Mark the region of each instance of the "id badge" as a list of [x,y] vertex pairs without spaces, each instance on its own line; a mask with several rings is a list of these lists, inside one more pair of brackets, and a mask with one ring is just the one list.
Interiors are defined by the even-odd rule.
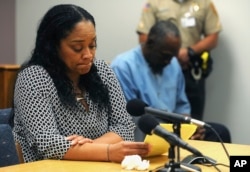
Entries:
[[184,27],[192,27],[196,25],[195,18],[193,17],[185,17],[181,18],[181,25]]

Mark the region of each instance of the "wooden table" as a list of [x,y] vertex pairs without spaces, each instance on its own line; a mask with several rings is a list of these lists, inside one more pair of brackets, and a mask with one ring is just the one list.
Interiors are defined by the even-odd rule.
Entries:
[[[0,168],[0,172],[69,172],[67,171],[74,172],[129,172],[133,172],[126,170],[122,169],[120,163],[100,162],[77,161],[55,160],[44,160],[40,161],[34,162]],[[221,144],[216,142],[212,142],[200,141],[189,140],[188,143],[199,150],[205,155],[214,159],[219,163],[221,163],[229,165],[229,160]],[[250,155],[250,145],[230,144],[225,144],[226,147],[230,155]],[[168,159],[166,155],[159,156],[150,158],[148,158],[150,161],[150,169],[146,171],[155,171],[156,168],[161,166],[167,163]],[[209,172],[218,171],[213,167],[209,167],[201,165],[196,165],[202,168],[202,172]],[[185,150],[181,149],[180,154],[181,159],[192,153]],[[229,167],[219,166],[217,167],[223,172],[229,172]]]

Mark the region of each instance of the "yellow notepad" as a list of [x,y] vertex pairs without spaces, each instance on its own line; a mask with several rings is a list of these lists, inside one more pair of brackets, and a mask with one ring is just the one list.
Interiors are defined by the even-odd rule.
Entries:
[[[148,155],[148,157],[153,156],[160,155],[168,152],[170,145],[166,140],[154,134],[150,135],[146,135],[144,142],[149,143],[152,147],[150,152]],[[196,130],[197,126],[192,124],[181,124],[180,133],[181,137],[183,140],[187,140],[193,135]],[[172,124],[159,124],[168,131],[171,132],[173,132]]]

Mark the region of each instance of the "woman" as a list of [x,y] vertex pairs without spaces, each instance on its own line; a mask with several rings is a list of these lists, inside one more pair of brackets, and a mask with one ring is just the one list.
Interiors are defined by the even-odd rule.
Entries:
[[15,87],[14,100],[14,135],[15,139],[21,146],[25,162],[51,158],[52,159],[84,160],[121,162],[126,155],[131,155],[136,154],[144,156],[148,153],[150,147],[146,144],[141,142],[133,142],[135,126],[125,108],[126,104],[125,99],[117,80],[114,74],[107,64],[99,60],[95,60],[96,42],[95,21],[91,14],[79,6],[65,4],[52,7],[45,15],[41,21],[37,34],[36,43],[30,59],[22,68],[18,75]]

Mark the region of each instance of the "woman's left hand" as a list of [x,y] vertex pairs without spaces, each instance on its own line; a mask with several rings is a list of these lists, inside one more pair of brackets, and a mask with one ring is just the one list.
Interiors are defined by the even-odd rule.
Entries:
[[71,144],[72,146],[78,144],[83,145],[81,144],[89,143],[93,143],[93,140],[88,138],[82,137],[84,136],[76,135],[77,134],[66,137],[66,140],[71,141]]

